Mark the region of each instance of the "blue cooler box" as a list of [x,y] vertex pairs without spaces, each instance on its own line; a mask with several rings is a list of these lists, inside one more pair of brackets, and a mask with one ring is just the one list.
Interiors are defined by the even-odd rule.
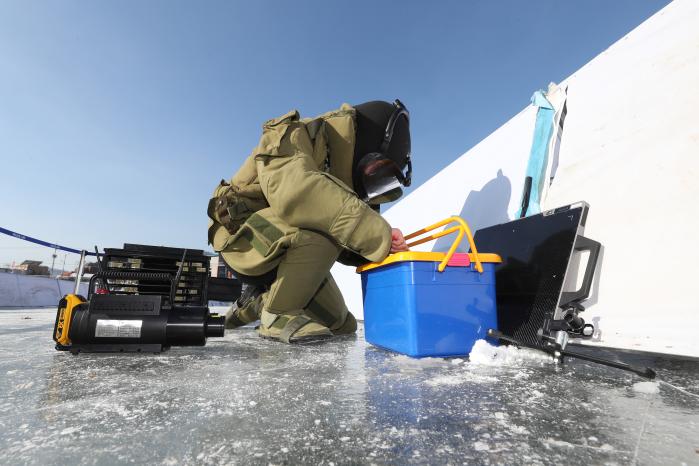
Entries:
[[476,340],[485,338],[488,328],[497,329],[495,282],[495,266],[502,260],[495,254],[477,254],[483,269],[481,273],[477,270],[474,254],[453,254],[442,273],[437,269],[445,257],[445,253],[421,252],[401,252],[390,256],[384,262],[361,267],[364,312],[365,336],[368,343],[413,357],[467,356]]

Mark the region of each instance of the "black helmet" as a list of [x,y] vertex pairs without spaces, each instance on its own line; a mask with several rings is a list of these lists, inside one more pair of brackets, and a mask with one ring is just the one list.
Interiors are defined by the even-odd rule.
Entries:
[[372,101],[355,106],[356,114],[356,138],[353,165],[353,182],[355,190],[363,200],[371,204],[377,204],[394,201],[402,196],[401,186],[410,186],[412,167],[410,153],[409,111],[398,99],[393,104],[383,101]]

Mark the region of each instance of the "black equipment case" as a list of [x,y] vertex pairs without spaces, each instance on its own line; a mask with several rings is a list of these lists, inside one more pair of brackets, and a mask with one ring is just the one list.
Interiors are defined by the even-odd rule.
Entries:
[[[172,306],[170,299],[170,278],[176,275],[185,249],[167,247],[132,244],[126,243],[122,249],[106,248],[104,253],[103,270],[106,276],[121,276],[117,278],[108,278],[109,293],[116,295],[162,296],[162,306],[168,308]],[[184,306],[208,306],[208,283],[210,258],[201,250],[192,250],[188,249],[182,267],[181,277],[176,285],[174,304]],[[111,272],[123,272],[118,274],[111,274]]]

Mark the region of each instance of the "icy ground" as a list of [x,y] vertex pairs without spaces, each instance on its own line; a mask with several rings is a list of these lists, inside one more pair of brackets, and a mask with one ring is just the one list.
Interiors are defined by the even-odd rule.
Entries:
[[699,464],[699,362],[623,354],[622,360],[656,367],[660,379],[675,386],[646,382],[631,374],[574,360],[561,367],[541,356],[480,346],[472,361],[461,359],[415,360],[373,348],[360,336],[305,346],[287,346],[258,338],[252,328],[239,329],[201,348],[174,348],[162,355],[74,355],[55,351],[51,339],[54,310],[0,310],[0,464],[325,464]]

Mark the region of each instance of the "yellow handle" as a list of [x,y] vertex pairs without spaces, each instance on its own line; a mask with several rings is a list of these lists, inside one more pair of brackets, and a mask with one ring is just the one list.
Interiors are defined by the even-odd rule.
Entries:
[[438,267],[439,272],[443,271],[452,257],[465,234],[469,242],[476,264],[476,270],[480,273],[484,272],[481,264],[472,234],[466,222],[461,217],[453,216],[429,226],[404,236],[406,240],[412,239],[443,226],[456,222],[458,225],[453,226],[442,231],[414,241],[407,244],[408,248],[414,246],[428,242],[452,233],[458,231],[457,237],[451,246],[446,255]]

